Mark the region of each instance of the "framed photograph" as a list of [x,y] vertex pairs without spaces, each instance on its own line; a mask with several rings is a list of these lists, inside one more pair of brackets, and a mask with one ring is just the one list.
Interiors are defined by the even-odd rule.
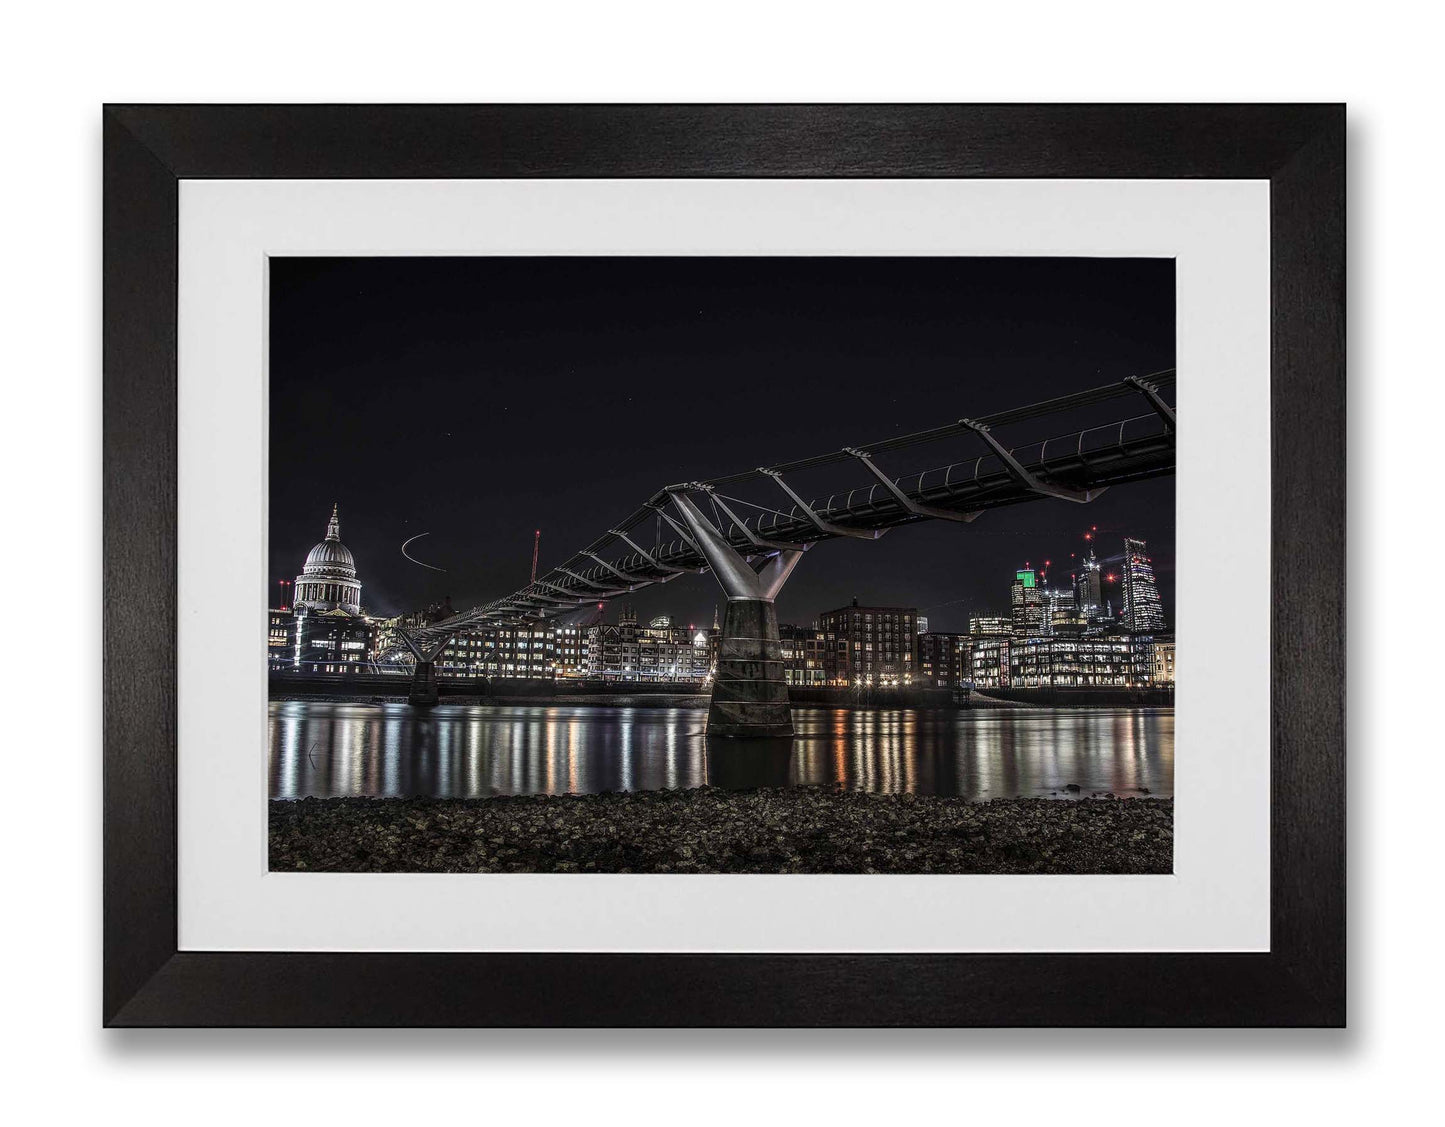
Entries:
[[970,1025],[1333,1026],[1344,1024],[1344,114],[1342,106],[145,106],[105,108],[105,1022],[109,1025],[654,1026]]

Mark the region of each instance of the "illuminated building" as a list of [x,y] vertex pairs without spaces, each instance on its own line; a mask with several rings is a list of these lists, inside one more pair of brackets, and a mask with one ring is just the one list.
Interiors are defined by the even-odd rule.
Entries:
[[1148,639],[1120,635],[1110,636],[1014,638],[1009,654],[1009,686],[1015,688],[1044,687],[1148,687],[1152,682],[1154,647]]
[[954,633],[920,633],[918,640],[918,678],[926,687],[945,688],[955,687],[971,679],[969,637]]
[[376,660],[385,654],[401,650],[404,645],[400,636],[401,629],[416,629],[410,620],[416,617],[398,615],[389,618],[372,620],[373,632],[372,659]]
[[669,616],[663,615],[652,619],[647,628],[638,632],[638,647],[639,681],[702,682],[708,676],[710,665],[710,646],[707,632],[679,626]]
[[1161,637],[1157,636],[1153,638],[1152,655],[1152,682],[1157,685],[1175,685],[1175,654],[1176,646],[1173,637]]
[[636,616],[630,607],[624,607],[617,624],[600,623],[586,628],[586,677],[609,681],[668,682],[702,683],[709,677],[712,661],[710,632],[674,626],[668,616],[655,617],[646,628],[638,628]]
[[587,627],[572,624],[555,626],[553,630],[555,671],[556,676],[560,678],[579,678],[585,676],[587,661]]
[[369,620],[338,607],[330,610],[300,609],[295,616],[294,648],[292,666],[295,671],[308,673],[340,673],[363,672],[369,669],[376,628]]
[[1086,624],[1092,624],[1104,620],[1106,615],[1102,591],[1102,581],[1100,565],[1091,546],[1088,558],[1081,562],[1079,571],[1074,577],[1075,599],[1079,614]]
[[969,637],[1002,637],[1011,636],[1013,629],[1013,622],[1010,617],[994,616],[981,616],[969,618]]
[[1006,688],[1010,686],[1011,652],[1013,640],[1009,635],[970,635],[969,659],[970,677],[976,687],[981,688],[997,687]]
[[916,625],[917,633],[921,635],[928,633],[928,617],[919,614],[916,621]]
[[912,608],[888,607],[860,607],[855,599],[851,606],[827,612],[819,616],[818,629],[824,636],[824,655],[826,683],[830,685],[888,687],[911,685],[916,673],[916,610]]
[[293,606],[298,610],[330,611],[339,609],[353,615],[361,615],[361,586],[352,554],[339,539],[339,507],[334,504],[324,540],[313,547],[308,554],[301,574],[295,578]]
[[293,665],[295,654],[295,632],[296,614],[289,608],[272,608],[268,612],[268,630],[267,643],[268,669],[290,669]]
[[1031,637],[1042,636],[1045,632],[1046,621],[1042,588],[1038,584],[1037,574],[1032,568],[1017,570],[1011,589],[1012,632],[1015,637]]
[[1166,663],[1172,677],[1172,639],[1168,644],[1168,653],[1162,656],[1154,638],[1117,634],[1070,632],[1039,636],[1005,636],[998,633],[973,633],[968,637],[967,662],[969,677],[977,688],[1096,687],[1143,688],[1159,683],[1161,661]]
[[587,676],[594,679],[635,681],[640,679],[640,661],[636,617],[625,607],[617,624],[598,623],[587,627]]
[[450,595],[440,603],[431,604],[423,609],[406,613],[385,621],[382,625],[391,630],[421,631],[445,621],[457,613],[451,603]]
[[1124,545],[1122,622],[1125,630],[1137,634],[1151,634],[1164,631],[1166,626],[1151,559],[1145,553],[1145,541],[1125,538]]
[[813,627],[805,627],[788,624],[779,624],[779,630],[785,680],[789,685],[825,685],[827,676],[824,657],[826,641],[825,634]]
[[447,642],[437,659],[437,675],[441,678],[550,680],[556,678],[578,678],[585,673],[585,627],[538,623],[469,627],[460,631]]
[[473,627],[462,630],[449,640],[437,659],[437,676],[457,678],[520,679],[551,679],[555,676],[554,628],[540,623],[532,624]]
[[309,550],[301,574],[295,577],[293,606],[268,611],[268,667],[308,673],[341,673],[365,671],[370,665],[378,627],[361,613],[361,589],[354,558],[339,538],[339,510],[334,504],[324,539]]
[[1084,620],[1079,610],[1073,589],[1043,588],[1044,622],[1044,635],[1076,633],[1082,632]]
[[[450,639],[437,659],[437,675],[444,678],[531,679],[537,680],[597,678],[602,680],[704,682],[708,677],[713,655],[711,632],[671,626],[671,619],[663,615],[639,629],[635,614],[625,608],[620,623],[591,625],[531,623],[527,624],[467,627]],[[411,617],[422,621],[432,614],[430,610]]]

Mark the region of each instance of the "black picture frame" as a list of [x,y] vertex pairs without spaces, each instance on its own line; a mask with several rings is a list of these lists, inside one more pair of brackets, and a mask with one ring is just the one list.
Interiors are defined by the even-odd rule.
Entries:
[[[1339,105],[743,105],[731,106],[395,105],[108,105],[104,110],[104,1023],[110,1026],[1341,1026],[1345,1019],[1344,685],[1345,413],[1344,107]],[[404,954],[183,951],[177,949],[177,665],[174,598],[177,564],[177,250],[179,182],[184,178],[311,178],[720,177],[1248,178],[1270,181],[1272,373],[1271,950],[1237,954]]]

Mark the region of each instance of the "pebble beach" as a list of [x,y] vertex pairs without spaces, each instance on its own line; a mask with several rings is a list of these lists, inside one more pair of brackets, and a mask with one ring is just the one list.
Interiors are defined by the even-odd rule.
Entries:
[[1066,798],[1013,798],[980,802],[961,798],[870,793],[827,787],[784,787],[737,791],[705,786],[693,789],[552,796],[537,795],[448,800],[356,798],[272,800],[269,811],[270,870],[280,872],[610,873],[1168,874],[1172,871],[1173,799],[1101,794]]

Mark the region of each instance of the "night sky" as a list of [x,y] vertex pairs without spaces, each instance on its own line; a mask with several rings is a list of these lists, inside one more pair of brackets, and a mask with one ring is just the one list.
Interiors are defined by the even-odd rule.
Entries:
[[[528,582],[534,529],[542,530],[540,574],[587,544],[664,485],[739,471],[993,412],[1175,365],[1173,260],[1010,258],[476,258],[273,258],[271,262],[270,566],[273,604],[324,531],[333,500],[340,503],[342,540],[356,556],[366,610],[387,615],[450,597],[458,610],[510,593]],[[1069,553],[1087,549],[1081,533],[1097,524],[1100,558],[1117,557],[1125,534],[1148,540],[1169,622],[1174,612],[1174,478],[1114,488],[1088,507],[1047,499],[985,514],[969,525],[935,521],[894,530],[877,542],[837,540],[815,546],[801,562],[777,601],[780,621],[802,623],[855,597],[863,604],[916,606],[938,630],[964,631],[971,613],[1007,613],[1013,570],[1051,558],[1050,583],[1067,582]],[[709,624],[722,595],[711,575],[689,576],[629,596],[642,618],[664,612],[685,623]],[[956,445],[879,457],[895,475],[971,458],[982,451],[975,436],[959,436]],[[426,570],[401,556],[401,542],[424,531],[409,552],[446,572]],[[833,468],[831,480],[867,485],[866,470]],[[1148,410],[1123,399],[1103,408],[1111,418]],[[800,476],[794,486],[810,497],[830,488]],[[782,494],[750,493],[776,506]]]

